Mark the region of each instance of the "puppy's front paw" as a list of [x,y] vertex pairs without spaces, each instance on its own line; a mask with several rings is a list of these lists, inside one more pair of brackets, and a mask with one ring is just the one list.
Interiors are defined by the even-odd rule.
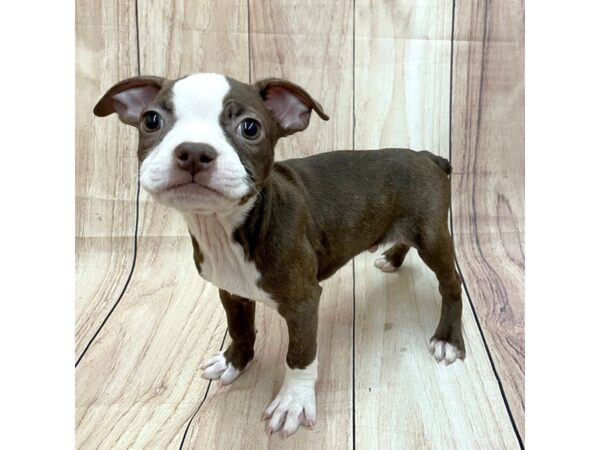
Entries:
[[312,428],[316,423],[316,400],[314,387],[306,386],[296,386],[286,383],[281,389],[279,393],[266,409],[262,419],[269,419],[267,425],[267,433],[271,434],[281,429],[282,437],[285,438],[296,432],[300,424]]
[[243,371],[235,368],[231,362],[227,361],[224,355],[224,351],[221,351],[204,362],[201,367],[204,371],[201,376],[206,379],[214,380],[218,379],[220,384],[225,385],[229,384],[235,380]]
[[454,362],[458,359],[465,359],[465,351],[460,349],[458,346],[447,341],[439,339],[434,336],[430,341],[429,347],[432,354],[438,363],[444,361],[446,365],[452,364]]

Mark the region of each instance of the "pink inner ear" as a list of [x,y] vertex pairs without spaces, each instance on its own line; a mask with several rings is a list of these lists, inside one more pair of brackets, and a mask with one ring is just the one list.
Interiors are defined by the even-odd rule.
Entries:
[[298,97],[281,87],[273,87],[268,90],[265,104],[275,115],[281,127],[287,130],[301,130],[307,127],[310,117],[310,108],[305,105]]
[[139,121],[141,113],[146,107],[155,97],[160,89],[156,86],[139,86],[131,88],[119,93],[115,94],[113,98],[115,109],[121,120],[126,123],[136,126]]

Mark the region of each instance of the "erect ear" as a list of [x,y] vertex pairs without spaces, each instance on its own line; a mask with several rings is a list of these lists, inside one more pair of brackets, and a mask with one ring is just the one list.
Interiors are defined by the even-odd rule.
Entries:
[[291,134],[305,129],[309,123],[311,112],[313,109],[324,120],[329,120],[329,117],[324,112],[320,104],[316,101],[301,87],[291,82],[282,79],[272,78],[259,81],[254,84],[258,89],[266,107],[272,112],[281,128],[285,134]]
[[160,90],[164,81],[164,78],[149,76],[140,76],[131,78],[121,81],[108,90],[95,106],[93,111],[96,116],[102,117],[107,116],[115,112],[118,114],[120,120],[126,124],[136,126],[139,122],[141,113],[156,96]]

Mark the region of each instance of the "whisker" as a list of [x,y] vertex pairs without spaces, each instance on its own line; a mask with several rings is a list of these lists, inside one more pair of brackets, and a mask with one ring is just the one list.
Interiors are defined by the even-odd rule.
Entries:
[[[261,193],[257,188],[250,177],[246,175],[245,179],[248,185],[256,192],[258,199],[261,199]],[[251,168],[246,165],[243,161],[240,161],[243,166],[250,175],[250,176],[254,177],[255,175]]]

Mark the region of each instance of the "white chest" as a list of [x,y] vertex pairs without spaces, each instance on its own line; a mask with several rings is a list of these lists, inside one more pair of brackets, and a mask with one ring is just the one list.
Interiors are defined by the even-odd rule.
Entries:
[[242,246],[234,240],[233,235],[234,226],[228,220],[214,216],[186,216],[189,230],[198,243],[203,259],[201,266],[201,277],[223,290],[239,296],[264,303],[268,306],[275,308],[276,304],[269,294],[259,287],[257,283],[261,276],[254,263],[245,259]]

